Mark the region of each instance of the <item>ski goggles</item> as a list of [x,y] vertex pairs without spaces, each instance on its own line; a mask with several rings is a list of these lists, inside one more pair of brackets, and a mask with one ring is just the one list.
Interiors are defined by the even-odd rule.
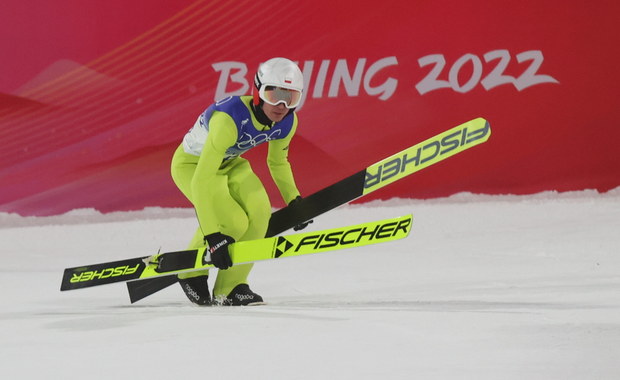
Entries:
[[267,103],[271,105],[275,106],[283,102],[287,109],[295,108],[299,105],[302,95],[301,91],[297,90],[274,86],[262,86],[259,92],[259,96]]

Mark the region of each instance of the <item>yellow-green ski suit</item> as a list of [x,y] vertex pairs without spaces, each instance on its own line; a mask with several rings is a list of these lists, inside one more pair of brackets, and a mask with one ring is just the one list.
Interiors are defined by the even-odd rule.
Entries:
[[[288,159],[289,144],[296,131],[298,121],[295,112],[291,112],[281,121],[267,126],[260,123],[251,108],[252,96],[228,97],[212,105],[203,112],[175,152],[171,164],[171,172],[174,182],[195,208],[199,226],[189,246],[190,249],[204,246],[203,236],[218,232],[231,236],[237,241],[250,240],[265,237],[271,213],[271,204],[265,188],[250,166],[250,162],[239,155],[264,142],[268,142],[267,163],[272,177],[287,205],[299,195]],[[253,264],[243,264],[219,271],[213,290],[214,297],[225,296],[238,284],[245,283]],[[194,272],[185,277],[207,274],[203,272]]]

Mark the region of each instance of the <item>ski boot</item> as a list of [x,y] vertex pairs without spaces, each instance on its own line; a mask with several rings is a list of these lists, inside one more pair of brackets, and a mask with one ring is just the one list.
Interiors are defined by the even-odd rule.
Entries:
[[207,306],[211,305],[211,298],[209,290],[208,281],[208,275],[199,276],[183,279],[179,278],[179,282],[184,292],[189,300],[194,303],[201,306]]
[[219,305],[226,306],[244,306],[257,305],[264,304],[263,298],[259,295],[253,292],[247,284],[238,284],[226,297],[222,296],[215,297],[215,303]]

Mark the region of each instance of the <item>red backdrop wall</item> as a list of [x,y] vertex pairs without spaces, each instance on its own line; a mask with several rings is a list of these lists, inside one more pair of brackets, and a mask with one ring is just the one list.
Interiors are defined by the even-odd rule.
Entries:
[[[90,2],[61,1],[29,3],[5,0],[0,6],[0,211],[31,215],[59,214],[75,208],[93,207],[104,212],[140,209],[150,206],[189,206],[168,177],[171,154],[198,116],[213,100],[229,95],[249,93],[253,75],[259,63],[274,56],[285,56],[298,62],[306,78],[306,93],[299,114],[301,124],[290,154],[301,192],[308,195],[389,155],[478,115],[489,120],[494,131],[490,141],[370,195],[367,199],[398,197],[424,198],[445,196],[459,192],[527,194],[547,190],[611,189],[620,185],[620,111],[618,105],[620,35],[616,21],[620,8],[617,2],[527,1],[512,5],[497,2],[401,1],[354,7],[336,2],[165,1],[157,0]],[[266,184],[276,207],[282,204],[264,165],[265,148],[261,147],[247,155]]]

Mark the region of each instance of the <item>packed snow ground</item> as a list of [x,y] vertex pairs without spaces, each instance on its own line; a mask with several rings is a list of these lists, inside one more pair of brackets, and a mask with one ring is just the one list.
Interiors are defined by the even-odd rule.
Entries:
[[342,207],[315,220],[313,230],[414,213],[413,233],[407,239],[375,246],[256,264],[250,285],[269,302],[264,306],[237,308],[192,306],[176,285],[131,306],[123,283],[60,293],[59,289],[63,268],[150,254],[160,248],[165,251],[184,248],[196,226],[192,209],[148,209],[140,212],[100,214],[92,210],[78,210],[62,216],[39,218],[0,214],[0,291],[3,297],[0,318],[0,370],[2,378],[49,379],[89,378],[94,379],[247,379],[620,379],[620,188],[602,195],[591,191],[561,194],[547,193],[530,196],[479,196],[463,194],[440,200],[395,200]]

